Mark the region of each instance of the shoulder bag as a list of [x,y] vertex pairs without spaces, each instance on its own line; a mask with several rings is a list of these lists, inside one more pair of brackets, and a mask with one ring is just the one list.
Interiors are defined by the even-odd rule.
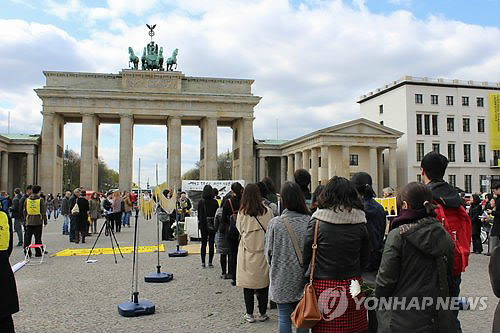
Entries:
[[284,216],[283,222],[285,225],[292,242],[298,261],[301,267],[303,266],[303,255],[298,243],[295,232],[293,230],[291,225],[288,220],[288,217]]
[[322,319],[322,315],[318,305],[316,294],[313,285],[313,279],[317,246],[317,241],[318,227],[320,221],[316,219],[316,222],[312,247],[312,256],[311,265],[310,280],[304,288],[304,294],[301,300],[300,300],[291,316],[291,320],[297,328],[313,328]]
[[71,211],[71,214],[74,215],[78,215],[80,211],[79,208],[77,201],[75,201],[75,204]]
[[208,230],[211,231],[216,231],[215,225],[214,224],[214,220],[215,220],[213,216],[211,217],[208,216],[206,206],[206,202],[207,201],[203,200],[204,207],[206,220]]

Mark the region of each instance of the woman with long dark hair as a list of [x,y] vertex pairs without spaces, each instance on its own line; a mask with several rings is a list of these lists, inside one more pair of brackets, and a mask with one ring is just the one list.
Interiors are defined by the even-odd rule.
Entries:
[[[456,332],[455,321],[452,310],[435,307],[441,302],[449,302],[454,287],[451,285],[454,259],[454,244],[452,238],[440,222],[435,218],[436,214],[431,190],[423,184],[418,182],[411,182],[400,191],[398,201],[401,208],[399,216],[393,220],[393,229],[389,232],[386,242],[379,271],[376,280],[375,296],[387,302],[403,302],[399,307],[382,307],[377,311],[378,323],[378,332],[382,333],[397,332]],[[417,305],[413,303],[415,299],[419,301]]]
[[472,194],[472,202],[468,213],[471,219],[472,225],[472,244],[474,253],[481,254],[483,250],[481,239],[481,230],[482,222],[480,217],[483,213],[482,205],[481,204],[481,200],[478,194]]
[[239,235],[235,232],[236,228],[236,219],[240,206],[240,202],[242,197],[243,189],[242,184],[236,182],[231,185],[231,192],[224,205],[223,208],[221,223],[226,231],[225,235],[229,248],[229,273],[232,279],[232,285],[236,287],[236,276],[237,258],[239,242]]
[[219,206],[217,200],[214,199],[214,195],[213,188],[209,185],[205,185],[203,190],[202,197],[198,204],[198,225],[201,235],[201,264],[202,268],[206,268],[206,248],[208,242],[209,248],[209,258],[208,267],[213,268],[214,247],[216,231],[214,221],[216,212]]
[[[370,246],[363,205],[352,183],[347,179],[334,176],[326,185],[319,198],[318,209],[313,215],[307,229],[304,247],[304,269],[307,276],[309,275],[312,258],[312,251],[315,229],[318,228],[317,235],[317,245],[313,283],[318,298],[325,290],[331,299],[319,298],[319,307],[325,309],[322,320],[312,329],[312,333],[321,332],[344,332],[354,333],[367,331],[368,327],[366,308],[362,305],[357,306],[355,300],[348,291],[352,280],[360,280],[363,269],[367,263]],[[328,292],[332,290],[345,290],[341,301],[346,310],[339,316],[332,315],[331,303],[335,293]]]
[[[270,267],[269,272],[270,283],[269,292],[271,300],[277,303],[278,310],[279,328],[279,333],[291,333],[291,315],[303,293],[304,283],[302,263],[303,257],[302,251],[308,223],[310,219],[309,211],[299,185],[293,182],[286,182],[283,186],[281,192],[281,202],[284,209],[281,215],[271,219],[266,235],[265,252],[266,259]],[[297,329],[297,333],[308,333],[309,329]]]
[[254,294],[258,295],[257,296],[260,315],[258,321],[265,321],[270,318],[266,315],[267,310],[269,278],[269,269],[264,254],[265,235],[269,222],[273,216],[271,209],[267,208],[263,203],[259,188],[256,184],[248,184],[243,192],[239,212],[237,217],[236,226],[240,234],[240,240],[237,258],[237,263],[236,286],[243,288],[246,311],[244,318],[247,322],[255,322],[254,311]]

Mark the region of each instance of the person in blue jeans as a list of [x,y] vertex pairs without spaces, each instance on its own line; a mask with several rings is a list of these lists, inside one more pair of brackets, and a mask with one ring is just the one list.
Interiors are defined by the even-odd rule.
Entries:
[[[274,218],[270,221],[266,234],[264,251],[269,267],[270,286],[269,291],[270,299],[278,305],[279,333],[292,333],[291,315],[302,296],[304,285],[303,270],[302,266],[304,242],[310,216],[301,188],[296,183],[286,182],[283,187],[281,193],[282,206],[284,209],[281,215]],[[298,328],[296,333],[308,333],[309,329]]]
[[66,191],[64,198],[61,201],[61,215],[63,216],[64,220],[63,219],[62,234],[65,235],[69,235],[69,229],[71,213],[70,201],[71,193],[70,191]]

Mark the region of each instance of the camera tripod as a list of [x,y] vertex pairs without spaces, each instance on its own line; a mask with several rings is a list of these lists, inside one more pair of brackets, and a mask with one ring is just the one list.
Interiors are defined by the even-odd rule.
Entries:
[[87,258],[87,262],[88,261],[95,247],[97,242],[102,234],[103,230],[105,230],[105,236],[109,236],[110,237],[111,245],[113,251],[114,259],[115,263],[117,263],[117,259],[116,256],[114,243],[116,243],[116,247],[118,250],[122,258],[124,258],[112,227],[107,214],[105,220],[103,224],[97,237]]

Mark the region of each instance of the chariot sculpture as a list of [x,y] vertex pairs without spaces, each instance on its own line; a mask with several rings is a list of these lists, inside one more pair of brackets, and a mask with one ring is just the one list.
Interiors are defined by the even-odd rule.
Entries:
[[[163,51],[163,47],[161,47],[153,41],[154,31],[156,24],[152,25],[146,24],[149,29],[149,36],[151,37],[151,41],[144,48],[143,53],[140,59],[141,61],[141,70],[155,70],[164,71],[165,69],[163,66],[164,62]],[[139,58],[134,52],[132,47],[128,47],[129,57],[129,68],[134,68],[132,69],[138,70],[139,64]],[[166,71],[173,71],[173,67],[175,64],[175,69],[177,69],[177,58],[178,50],[177,48],[172,52],[172,56],[167,59],[166,64]]]

